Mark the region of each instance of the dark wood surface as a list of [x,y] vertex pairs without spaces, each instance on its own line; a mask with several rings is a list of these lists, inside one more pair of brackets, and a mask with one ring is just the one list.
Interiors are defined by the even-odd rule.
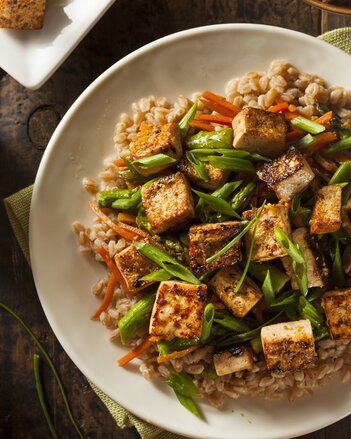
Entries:
[[[68,59],[42,88],[36,91],[27,90],[0,69],[0,197],[5,197],[33,182],[41,158],[50,137],[60,119],[75,100],[88,85],[108,67],[125,55],[151,41],[168,34],[188,28],[211,24],[230,22],[244,22],[261,23],[280,26],[315,35],[334,28],[351,25],[351,18],[322,13],[298,0],[117,0],[115,4],[81,43]],[[132,439],[140,437],[134,429],[119,430],[114,421],[88,384],[85,378],[74,365],[60,346],[48,324],[39,302],[30,270],[11,231],[2,203],[0,209],[0,300],[18,312],[32,328],[53,358],[63,378],[74,413],[85,436],[91,438],[111,438]],[[0,438],[46,438],[50,436],[37,399],[32,364],[33,355],[37,350],[23,330],[10,316],[0,310]],[[57,430],[62,438],[74,438],[75,434],[69,422],[57,387],[49,371],[45,367],[43,375],[45,390]],[[351,439],[351,416],[320,431],[304,436],[304,439]]]

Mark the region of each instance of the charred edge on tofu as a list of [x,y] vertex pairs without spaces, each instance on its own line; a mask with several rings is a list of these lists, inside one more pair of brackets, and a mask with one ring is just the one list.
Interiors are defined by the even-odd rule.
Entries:
[[216,355],[217,354],[221,354],[227,352],[234,356],[240,356],[244,355],[247,351],[247,347],[243,345],[238,345],[228,348],[220,348],[215,350]]
[[309,247],[314,257],[316,264],[317,269],[319,274],[320,274],[323,284],[325,285],[328,279],[329,274],[329,270],[326,259],[323,253],[320,245],[317,239],[313,236],[312,236],[308,233],[306,239]]
[[290,176],[294,174],[303,168],[304,164],[304,160],[302,156],[295,148],[291,147],[281,156],[276,159],[271,163],[267,163],[263,164],[259,170],[262,179],[269,185],[274,185],[283,181]]
[[[271,341],[264,346],[265,354],[274,358],[275,356],[280,357],[285,356],[282,360],[278,359],[273,366],[269,367],[270,370],[283,371],[293,371],[301,369],[301,363],[303,363],[303,368],[309,368],[315,365],[317,358],[314,349],[314,341],[307,337],[297,341],[287,339],[280,341]],[[289,367],[285,366],[289,362]]]

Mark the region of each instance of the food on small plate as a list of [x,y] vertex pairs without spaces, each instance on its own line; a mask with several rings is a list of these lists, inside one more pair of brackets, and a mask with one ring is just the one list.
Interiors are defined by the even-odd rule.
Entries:
[[46,5],[46,0],[0,0],[0,28],[31,30],[37,30],[43,27]]
[[349,215],[351,198],[351,110],[343,107],[346,97],[337,102],[333,88],[327,88],[321,79],[298,70],[284,61],[274,61],[266,73],[252,72],[228,83],[224,97],[207,90],[188,98],[181,96],[172,104],[162,97],[146,97],[133,104],[133,115],[123,114],[116,128],[116,156],[109,160],[96,185],[88,179],[87,191],[95,197],[88,201],[96,218],[90,228],[75,222],[81,250],[89,253],[108,267],[105,279],[97,279],[92,291],[101,302],[91,318],[101,321],[110,331],[112,341],[120,344],[129,351],[117,362],[122,368],[132,361],[139,361],[140,371],[148,380],[162,380],[174,390],[180,402],[195,415],[202,416],[193,398],[201,396],[218,408],[229,397],[247,396],[274,399],[286,397],[291,400],[310,393],[340,370],[344,377],[350,375],[351,329],[351,224]]

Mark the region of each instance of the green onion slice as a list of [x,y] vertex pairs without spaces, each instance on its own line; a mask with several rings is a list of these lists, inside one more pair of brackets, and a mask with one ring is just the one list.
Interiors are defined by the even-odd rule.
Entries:
[[196,100],[193,105],[190,108],[185,114],[181,120],[180,119],[179,125],[180,131],[182,135],[186,135],[189,129],[189,121],[193,119],[194,119],[197,110],[198,104]]
[[197,175],[203,180],[207,182],[209,181],[209,176],[207,171],[203,162],[198,159],[191,151],[186,151],[186,155],[185,153],[187,159],[194,169]]
[[165,154],[160,153],[152,156],[144,157],[133,161],[131,165],[137,165],[142,169],[148,169],[156,167],[163,166],[168,164],[175,163],[177,160]]

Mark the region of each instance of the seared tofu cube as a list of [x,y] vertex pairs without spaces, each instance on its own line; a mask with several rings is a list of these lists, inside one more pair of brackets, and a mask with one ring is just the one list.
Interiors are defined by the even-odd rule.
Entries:
[[267,112],[261,109],[250,107],[246,107],[236,115],[232,123],[234,134],[233,146],[238,149],[242,149],[250,152],[254,152],[271,157],[277,157],[286,149],[285,144],[287,128],[284,116],[278,113]]
[[257,173],[260,179],[266,182],[269,187],[274,191],[279,199],[284,201],[288,201],[292,199],[294,195],[303,192],[308,186],[315,176],[307,161],[302,155],[302,154],[293,147],[290,147],[287,151],[270,163],[265,163]]
[[[310,238],[309,231],[305,228],[298,228],[292,232],[292,239],[293,243],[298,244],[304,255],[307,266],[307,272],[308,286],[309,288],[325,286],[328,278],[329,272],[323,253],[319,249],[311,236]],[[282,258],[282,262],[291,280],[291,289],[298,290],[299,288],[296,277],[293,271],[291,259],[288,255],[287,257]]]
[[241,286],[237,292],[234,291],[235,288],[242,275],[242,270],[237,267],[231,267],[227,268],[224,268],[218,271],[214,277],[209,281],[209,286],[212,290],[232,313],[235,317],[242,318],[251,310],[262,297],[262,293],[256,284],[246,276]]
[[240,248],[241,242],[240,240],[226,252],[210,263],[206,263],[206,259],[214,254],[226,245],[237,235],[241,232],[241,227],[239,222],[235,221],[227,221],[229,222],[195,225],[190,228],[189,235],[189,253],[190,267],[192,271],[196,276],[200,276],[205,273],[219,268],[232,266],[241,261],[241,253]]
[[208,175],[209,179],[208,181],[203,180],[197,173],[194,168],[188,160],[184,156],[178,164],[178,169],[186,175],[191,182],[202,188],[210,190],[214,190],[223,184],[229,176],[230,172],[216,168],[208,163],[203,163]]
[[[130,152],[129,159],[131,161],[159,154],[164,154],[178,161],[182,155],[182,148],[180,132],[178,123],[173,122],[160,126],[155,126],[143,122],[140,127],[135,139],[131,143],[129,149]],[[174,163],[164,165],[147,169],[144,169],[136,164],[134,165],[140,174],[147,176],[157,173],[173,165]]]
[[340,229],[342,223],[341,216],[341,210],[342,190],[340,186],[336,184],[333,184],[322,187],[317,194],[310,224],[310,229],[312,234],[327,233],[331,233]]
[[46,5],[46,0],[0,0],[0,28],[16,29],[37,30],[43,27]]
[[176,337],[183,338],[200,338],[202,329],[202,317],[207,293],[207,289],[206,285],[197,285],[176,281],[162,281],[158,289],[150,321],[149,333],[154,336],[160,337],[165,340],[170,340]]
[[344,289],[326,292],[322,297],[321,303],[326,315],[327,322],[331,336],[334,340],[351,339],[351,288]]
[[126,283],[127,288],[131,293],[135,293],[145,288],[154,283],[153,281],[148,281],[140,280],[140,278],[157,270],[159,267],[143,255],[139,253],[134,245],[131,245],[115,255],[114,259],[117,267]]
[[301,320],[299,321],[287,322],[266,326],[261,329],[261,336],[263,351],[268,369],[280,371],[292,371],[314,367],[317,358],[315,350],[314,339],[311,324],[309,320]]
[[[285,205],[279,204],[267,204],[263,209],[258,221],[251,260],[253,262],[262,262],[282,257],[288,255],[285,251],[278,243],[275,239],[274,226],[277,226],[286,233],[290,239],[291,233],[291,228],[288,216],[288,209]],[[249,252],[250,245],[253,238],[253,227],[245,234],[245,241],[247,252]],[[243,218],[247,220],[253,219],[258,209],[255,209],[243,212]]]
[[253,369],[254,365],[253,357],[250,349],[244,346],[235,346],[229,349],[217,352],[213,356],[213,360],[215,369],[218,376],[222,376],[244,370],[249,370]]
[[195,217],[194,205],[190,187],[186,178],[180,171],[178,173],[162,177],[151,183],[143,186],[141,191],[142,201],[146,216],[154,233],[161,233],[178,227],[186,223]]

